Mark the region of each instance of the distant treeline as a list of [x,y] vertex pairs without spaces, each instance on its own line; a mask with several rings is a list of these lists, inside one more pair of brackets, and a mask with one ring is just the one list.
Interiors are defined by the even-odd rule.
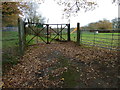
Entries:
[[82,29],[89,30],[97,30],[95,29],[102,30],[108,30],[117,29],[115,30],[120,29],[120,18],[116,18],[111,21],[104,19],[105,20],[100,20],[96,22],[89,23],[88,25],[81,27]]

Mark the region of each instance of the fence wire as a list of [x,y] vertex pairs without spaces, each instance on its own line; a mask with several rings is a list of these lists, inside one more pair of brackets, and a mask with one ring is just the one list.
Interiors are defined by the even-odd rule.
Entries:
[[19,42],[18,31],[18,27],[3,27],[2,30],[2,67],[3,71],[8,69],[9,68],[6,69],[7,64],[8,66],[16,64],[18,61],[19,55],[20,57],[19,46]]
[[120,42],[119,44],[120,40],[120,30],[79,30],[81,31],[80,35],[81,33],[80,37],[81,35],[80,42],[82,44],[93,46],[104,48],[115,50],[120,50]]

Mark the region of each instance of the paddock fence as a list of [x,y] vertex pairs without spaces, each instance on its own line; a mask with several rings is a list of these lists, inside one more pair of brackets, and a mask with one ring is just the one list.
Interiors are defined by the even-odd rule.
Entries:
[[[104,48],[111,50],[115,50],[120,51],[120,30],[83,30],[77,27],[78,29],[76,30],[78,31],[73,34],[74,38],[77,38],[75,39],[77,40],[71,39],[74,41],[78,43],[79,44],[89,46],[93,46],[97,47]],[[71,38],[73,38],[72,36],[71,34]],[[75,36],[76,33],[76,37]]]

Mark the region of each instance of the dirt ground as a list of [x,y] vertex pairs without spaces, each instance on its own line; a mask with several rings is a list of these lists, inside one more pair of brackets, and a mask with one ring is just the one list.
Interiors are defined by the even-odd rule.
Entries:
[[120,85],[118,81],[120,79],[120,75],[118,75],[118,53],[117,51],[113,51],[95,48],[96,47],[91,47],[79,46],[72,42],[59,42],[61,43],[44,44],[40,44],[32,46],[29,47],[22,59],[20,59],[18,64],[12,67],[11,70],[3,75],[3,81],[4,83],[3,88],[56,88],[54,87],[63,88],[116,88]]

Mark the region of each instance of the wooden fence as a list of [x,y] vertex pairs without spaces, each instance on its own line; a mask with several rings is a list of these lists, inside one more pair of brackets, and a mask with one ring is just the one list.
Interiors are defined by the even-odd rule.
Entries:
[[[55,41],[56,37],[57,36],[61,38],[59,38],[61,42],[63,38],[65,40],[63,36],[62,38],[63,33],[61,32],[65,29],[66,34],[67,38],[66,41],[71,41],[70,34],[70,24],[42,24],[42,26],[44,26],[41,30],[39,29],[39,32],[37,28],[36,30],[32,29],[32,27],[30,27],[28,31],[28,29],[27,27],[26,29],[26,25],[29,27],[31,24],[34,28],[34,25],[38,28],[40,27],[37,27],[37,26],[41,24],[39,23],[35,23],[31,22],[33,23],[29,22],[25,22],[21,19],[19,17],[18,21],[18,25],[19,39],[19,47],[21,55],[22,56],[23,55],[25,50],[28,45],[28,42],[30,42],[36,37],[38,41],[38,37],[39,37],[47,44],[50,44],[53,40],[54,39]],[[45,37],[47,41],[46,41],[40,37],[43,37],[42,36],[42,34],[40,32],[44,30],[46,27],[46,34],[45,32],[43,36],[47,36]],[[53,37],[49,37],[49,34],[51,36],[49,32],[50,30],[50,29],[54,32],[55,36]],[[32,35],[30,36],[34,35],[33,36],[27,43],[26,37],[28,36],[26,35]],[[57,26],[56,30],[50,27],[51,26]],[[60,30],[59,28],[58,30],[58,26],[61,26]],[[37,42],[36,45],[38,42],[37,40]],[[27,32],[29,31],[29,33]],[[32,31],[32,33],[30,32]],[[65,27],[62,27],[63,26]],[[52,40],[49,40],[50,39]],[[30,30],[31,29],[31,31]]]

